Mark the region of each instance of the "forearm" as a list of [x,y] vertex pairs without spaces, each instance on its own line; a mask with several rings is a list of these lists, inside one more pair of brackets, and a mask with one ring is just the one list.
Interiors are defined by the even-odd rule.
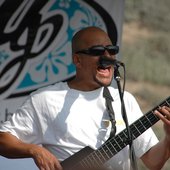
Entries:
[[156,145],[153,147],[141,158],[146,166],[151,170],[159,170],[163,167],[165,163],[170,157],[170,141],[168,141],[165,137],[165,139],[161,141]]
[[0,131],[0,155],[1,155],[8,158],[33,158],[37,166],[40,170],[48,169],[53,170],[61,170],[62,168],[57,158],[52,154],[44,148],[34,144],[28,144],[24,143],[16,138],[16,137],[7,133],[1,133]]
[[10,134],[6,133],[4,133],[0,132],[0,155],[1,155],[8,158],[30,158],[32,157],[31,148],[36,147],[36,145],[23,143],[23,142],[19,140],[14,136]]

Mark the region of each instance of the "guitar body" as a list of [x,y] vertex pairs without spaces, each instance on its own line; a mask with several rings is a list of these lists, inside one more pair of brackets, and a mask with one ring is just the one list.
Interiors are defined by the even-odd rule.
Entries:
[[72,170],[73,166],[74,165],[75,165],[81,160],[85,157],[92,152],[93,152],[93,149],[88,146],[84,148],[83,149],[76,153],[72,156],[66,159],[62,162],[61,163],[62,166],[64,170]]
[[102,167],[97,167],[95,163],[94,166],[95,167],[87,167],[84,165],[79,163],[82,161],[82,160],[94,151],[95,151],[95,150],[88,146],[86,146],[86,147],[82,149],[78,152],[76,153],[72,156],[68,158],[61,162],[61,164],[63,168],[63,170],[108,170],[105,167],[101,166]]

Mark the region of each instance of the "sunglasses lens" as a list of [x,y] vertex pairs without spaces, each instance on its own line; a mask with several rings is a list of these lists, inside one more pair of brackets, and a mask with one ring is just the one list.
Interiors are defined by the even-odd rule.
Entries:
[[89,49],[90,54],[94,55],[95,56],[103,55],[105,50],[104,47],[99,47],[101,46],[97,47],[98,46],[94,47],[93,47]]
[[106,48],[110,55],[114,55],[118,53],[119,51],[119,47],[117,46],[107,46]]

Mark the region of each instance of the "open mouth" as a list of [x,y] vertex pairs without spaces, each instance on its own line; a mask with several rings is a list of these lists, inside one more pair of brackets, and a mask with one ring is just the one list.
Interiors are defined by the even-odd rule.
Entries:
[[98,74],[99,74],[104,77],[109,77],[111,74],[113,69],[114,63],[115,65],[115,60],[107,57],[105,56],[100,56],[98,61],[98,65],[97,68]]
[[97,69],[98,73],[103,75],[104,76],[109,76],[111,72],[112,66],[108,66],[102,67],[104,66],[98,66]]

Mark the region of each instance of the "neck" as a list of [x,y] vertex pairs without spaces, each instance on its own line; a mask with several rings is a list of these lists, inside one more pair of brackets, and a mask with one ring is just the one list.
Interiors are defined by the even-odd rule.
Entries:
[[101,86],[101,85],[94,82],[95,83],[88,82],[81,80],[80,80],[76,78],[68,82],[68,84],[69,88],[82,91],[92,91],[97,89],[103,86]]

